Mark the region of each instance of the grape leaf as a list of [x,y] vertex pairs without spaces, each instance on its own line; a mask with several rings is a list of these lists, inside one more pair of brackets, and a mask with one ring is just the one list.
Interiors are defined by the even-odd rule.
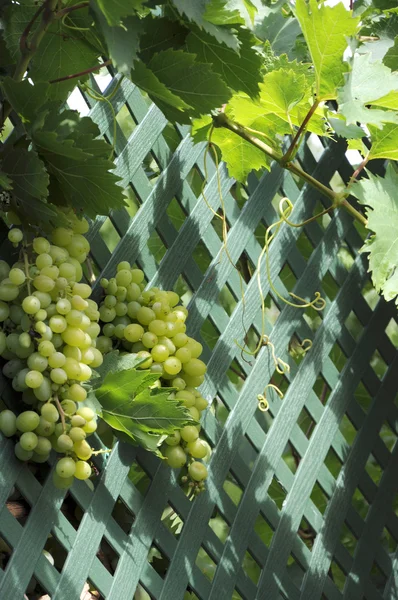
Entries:
[[308,6],[304,0],[296,0],[296,14],[309,49],[314,65],[316,77],[316,91],[318,100],[336,99],[336,90],[343,80],[343,74],[346,69],[343,62],[343,54],[347,47],[346,37],[354,35],[360,19],[352,17],[352,12],[346,10],[343,3],[339,3],[332,8],[323,4],[318,5],[317,0],[310,0]]
[[154,55],[148,66],[161,83],[163,83],[172,94],[176,95],[193,108],[193,115],[205,114],[227,102],[232,93],[218,75],[212,71],[209,65],[197,61],[195,54],[188,53],[178,50],[169,49]]
[[397,71],[398,69],[398,36],[397,36],[394,41],[394,45],[390,48],[384,57],[383,61],[385,65],[391,69],[393,71]]
[[1,87],[5,95],[15,111],[26,121],[32,121],[37,117],[37,113],[47,101],[50,86],[46,83],[39,83],[32,86],[27,79],[23,81],[18,82],[10,77],[5,77],[1,84]]
[[140,57],[145,63],[149,62],[153,55],[158,52],[172,48],[176,50],[181,49],[185,42],[186,37],[189,32],[187,28],[183,26],[180,22],[171,20],[166,18],[146,18],[142,23],[143,31],[140,40]]
[[206,6],[205,5],[204,19],[216,25],[224,25],[245,24],[245,20],[242,16],[239,8],[243,8],[243,4],[239,1],[240,7],[235,7],[238,3],[233,0],[208,0]]
[[[121,371],[132,369],[136,367],[143,362],[143,359],[139,358],[134,354],[127,354],[121,355],[118,350],[114,350],[104,355],[102,365],[96,368],[97,373],[99,374],[99,378],[96,379],[94,383],[94,387],[99,387],[108,373],[117,373]],[[138,377],[142,374],[147,374],[147,371],[137,371],[136,381],[138,382]]]
[[[338,90],[339,111],[345,116],[347,124],[359,122],[365,124],[370,124],[380,128],[387,122],[398,122],[398,115],[392,111],[382,110],[373,106],[385,106],[384,97],[398,90],[398,73],[394,73],[379,61],[371,61],[371,54],[355,54],[351,71],[347,76],[345,85]],[[370,109],[366,105],[371,105]]]
[[234,31],[226,27],[215,25],[204,18],[204,14],[206,9],[206,0],[172,0],[173,4],[181,15],[187,17],[189,21],[193,21],[197,26],[216,38],[219,43],[223,43],[227,46],[238,52],[239,48],[239,41]]
[[13,185],[12,186],[12,181],[8,176],[8,175],[0,171],[0,187],[2,190],[6,190],[8,191],[12,189]]
[[20,39],[23,32],[37,10],[37,7],[33,6],[21,5],[14,3],[6,8],[4,12],[4,20],[2,20],[2,26],[4,27],[3,36],[4,41],[7,47],[13,62],[17,61],[20,55]]
[[146,0],[90,0],[90,3],[94,11],[97,13],[98,9],[103,13],[109,26],[113,27],[121,25],[122,18],[135,15],[135,12],[143,8]]
[[366,135],[363,129],[355,124],[347,125],[343,119],[330,117],[328,120],[335,133],[339,136],[348,139],[358,138],[361,139]]
[[265,7],[265,15],[263,21],[255,27],[254,31],[257,37],[268,43],[274,52],[278,55],[284,53],[289,55],[295,45],[297,37],[301,32],[300,26],[296,18],[289,17],[287,18],[282,15],[281,7],[277,11],[272,8]]
[[212,138],[212,142],[216,144],[220,149],[222,154],[222,158],[226,163],[230,176],[241,182],[245,182],[249,173],[253,170],[258,170],[263,168],[270,169],[270,159],[260,150],[237,135],[233,135],[228,131],[221,128],[218,128],[213,131]]
[[43,162],[33,150],[29,150],[22,148],[13,148],[6,153],[2,162],[2,169],[11,179],[13,183],[13,195],[18,198],[23,198],[27,196],[40,199],[46,198],[48,194],[48,190],[49,178]]
[[102,418],[114,428],[128,435],[134,439],[134,429],[138,427],[141,431],[163,434],[171,433],[187,424],[194,421],[185,407],[177,401],[170,398],[170,388],[150,390],[150,386],[157,382],[158,376],[148,371],[138,372],[134,368],[121,371],[108,373],[105,377],[101,386],[96,390],[95,395],[102,408]]
[[253,47],[256,43],[256,39],[249,30],[242,29],[239,33],[239,39],[241,43],[239,55],[231,49],[223,45],[218,44],[212,36],[193,28],[187,39],[187,45],[188,51],[197,55],[199,61],[212,64],[212,69],[221,76],[228,86],[237,91],[243,91],[253,97],[257,95],[259,91],[259,84],[262,79],[261,73],[262,63],[262,57]]
[[389,123],[384,125],[382,130],[379,129],[370,125],[368,127],[371,135],[372,145],[368,156],[369,160],[373,159],[382,158],[394,160],[398,160],[398,124]]
[[381,292],[388,302],[398,296],[398,268],[398,200],[397,196],[398,176],[392,164],[388,164],[384,178],[368,173],[368,179],[363,178],[354,184],[351,192],[365,207],[368,221],[367,228],[375,234],[365,242],[362,251],[369,253],[369,268],[376,291]]

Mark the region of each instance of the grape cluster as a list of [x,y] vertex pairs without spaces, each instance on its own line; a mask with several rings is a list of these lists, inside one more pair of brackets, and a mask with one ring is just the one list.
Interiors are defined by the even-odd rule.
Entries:
[[[83,384],[91,379],[92,369],[102,365],[103,357],[96,345],[100,330],[98,305],[90,299],[91,289],[89,285],[80,282],[83,276],[82,265],[91,247],[83,234],[89,229],[86,219],[78,220],[73,213],[67,213],[71,227],[58,227],[53,230],[50,241],[43,237],[35,237],[30,245],[26,243],[21,248],[19,261],[10,267],[5,261],[0,261],[0,356],[7,361],[3,368],[3,374],[12,380],[13,390],[22,393],[22,399],[30,408],[17,416],[9,410],[0,412],[0,430],[7,436],[19,435],[19,439],[14,452],[19,459],[45,462],[52,448],[65,455],[57,462],[54,477],[55,484],[66,489],[72,482],[73,478],[86,479],[91,476],[91,468],[87,462],[93,451],[85,439],[97,429],[95,413],[89,408],[77,404],[86,400],[87,392]],[[24,240],[21,229],[12,228],[7,236],[16,248]]]
[[[158,386],[175,388],[172,395],[183,404],[195,421],[199,421],[201,413],[207,406],[207,402],[196,388],[203,383],[206,370],[206,364],[199,358],[202,352],[202,345],[186,334],[187,309],[179,304],[180,300],[178,294],[172,291],[163,291],[155,287],[145,290],[144,274],[140,269],[132,268],[128,262],[124,261],[118,264],[115,278],[101,280],[101,285],[105,291],[105,297],[99,308],[100,319],[103,323],[102,334],[97,341],[97,348],[104,353],[110,351],[115,341],[129,352],[134,353],[143,361],[138,368],[147,369],[158,375]],[[175,469],[188,465],[188,477],[195,490],[200,490],[207,475],[206,466],[197,459],[206,459],[210,452],[210,446],[199,438],[200,425],[188,425],[166,438],[161,450],[169,465]]]

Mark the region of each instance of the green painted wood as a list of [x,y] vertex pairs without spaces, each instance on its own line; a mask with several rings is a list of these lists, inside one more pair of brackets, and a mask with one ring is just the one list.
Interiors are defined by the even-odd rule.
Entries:
[[[242,302],[241,282],[234,266],[243,254],[256,266],[263,244],[253,233],[277,220],[275,196],[288,195],[295,207],[291,220],[299,222],[311,216],[316,205],[328,203],[313,190],[299,187],[292,176],[276,166],[259,177],[251,175],[248,184],[249,200],[242,205],[237,199],[235,185],[223,165],[218,168],[228,226],[228,259],[214,218],[191,177],[204,178],[204,144],[194,146],[185,127],[176,127],[175,152],[171,149],[167,120],[128,80],[123,80],[111,100],[115,115],[126,108],[132,118],[125,131],[125,116],[115,124],[110,104],[86,98],[88,110],[106,139],[113,143],[121,185],[134,191],[138,209],[133,219],[126,209],[95,220],[89,232],[93,262],[100,276],[110,276],[119,260],[129,260],[143,268],[149,283],[169,289],[184,282],[190,290],[188,332],[203,343],[208,370],[202,393],[226,412],[223,420],[218,412],[208,410],[203,419],[203,432],[213,448],[207,491],[191,503],[178,484],[178,475],[142,450],[118,444],[109,459],[99,456],[94,461],[100,473],[93,492],[84,482],[76,482],[68,497],[52,488],[50,464],[43,480],[14,458],[12,440],[0,440],[0,536],[14,550],[4,570],[0,568],[0,598],[21,598],[33,575],[54,600],[78,599],[84,584],[88,579],[106,600],[149,600],[142,590],[155,600],[275,599],[310,600],[391,600],[398,595],[398,555],[381,541],[383,528],[398,542],[398,518],[392,506],[396,489],[397,444],[387,448],[380,434],[387,423],[395,440],[398,435],[397,385],[396,380],[397,350],[385,331],[391,319],[397,321],[394,307],[364,292],[368,279],[366,258],[358,253],[363,241],[350,217],[337,211],[325,229],[318,221],[296,230],[284,225],[270,247],[271,280],[284,297],[289,296],[282,267],[289,265],[294,292],[309,299],[317,289],[327,299],[322,319],[314,330],[302,311],[285,305],[270,290],[264,266],[260,275],[265,297],[270,294],[279,313],[276,322],[267,312],[264,330],[275,346],[276,353],[290,364],[284,399],[269,393],[270,410],[266,417],[258,414],[256,397],[275,375],[269,348],[263,347],[255,358],[243,356],[234,340],[242,341],[247,329],[261,334],[260,302],[255,273],[242,284],[245,296]],[[318,161],[305,144],[297,157],[302,166],[327,184],[336,171],[346,182],[353,171],[344,156],[344,143],[327,145]],[[5,505],[15,485],[31,508],[25,524],[18,522]],[[213,210],[220,209],[216,166],[208,156],[205,196]],[[41,552],[50,533],[65,550],[66,559],[59,569],[51,565]],[[313,348],[298,365],[287,353],[291,336],[313,339]],[[145,493],[127,478],[130,465],[137,461],[151,480]],[[180,535],[176,535],[162,518],[165,507],[172,507],[184,522]],[[104,539],[118,556],[116,568],[106,568],[97,552]],[[71,500],[79,506],[83,516],[77,529],[62,509]],[[154,546],[169,563],[161,575],[147,557]],[[132,516],[132,528],[126,532],[114,508],[121,501]],[[16,397],[9,383],[0,375],[0,392],[3,403],[12,405]],[[381,379],[370,365],[376,348],[387,368]],[[303,519],[316,535],[312,544],[297,534]],[[213,573],[196,561],[199,550],[204,549],[214,564]],[[229,311],[220,300],[220,291],[227,288],[237,304]],[[354,339],[348,322],[353,313],[363,328],[360,337]],[[200,244],[210,263],[204,273],[194,254]],[[210,322],[217,334],[213,350],[207,345],[204,330]],[[288,447],[293,447],[301,459],[297,469],[286,463]],[[369,505],[366,519],[354,502],[358,489]],[[228,375],[233,360],[245,379],[239,386]],[[301,421],[304,408],[315,427],[308,439]],[[228,535],[221,540],[213,526],[218,517],[228,526]],[[337,254],[342,247],[352,254],[353,264],[347,269]],[[343,526],[350,531],[357,544],[354,553],[342,538]],[[321,377],[330,391],[325,405],[315,382]],[[348,419],[357,435],[350,442],[342,429],[343,419]],[[257,527],[260,516],[272,532],[272,538],[262,538]],[[371,455],[380,466],[380,481],[374,481],[369,467]],[[147,239],[157,234],[162,257],[153,254]],[[370,398],[367,407],[356,396],[359,381]],[[335,473],[329,469],[328,456],[333,452],[342,467]],[[316,483],[328,502],[325,507],[311,495]],[[309,259],[302,252],[302,234],[314,249]],[[345,365],[339,365],[333,353],[336,343],[345,357]],[[151,174],[144,161],[151,155],[159,171]],[[175,222],[170,203],[186,217],[182,223]],[[247,552],[257,564],[257,577],[248,569]],[[347,581],[329,575],[337,564]],[[239,501],[232,493],[232,477],[241,491]],[[111,94],[119,80],[114,77],[103,95]],[[284,500],[273,499],[277,480]],[[113,231],[112,246],[105,231]],[[91,85],[101,93],[94,76]],[[383,576],[375,577],[374,564]],[[98,283],[94,293],[100,298]]]

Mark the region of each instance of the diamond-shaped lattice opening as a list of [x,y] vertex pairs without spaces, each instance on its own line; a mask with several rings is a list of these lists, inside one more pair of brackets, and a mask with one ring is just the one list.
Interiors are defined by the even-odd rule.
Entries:
[[5,569],[10,558],[12,553],[12,548],[9,546],[4,538],[0,536],[0,570],[4,570]]
[[305,573],[305,572],[297,560],[296,561],[294,557],[291,553],[287,562],[287,572],[290,578],[295,584],[298,588],[301,586]]
[[189,283],[187,282],[186,278],[181,275],[180,274],[173,287],[174,291],[180,296],[180,302],[186,307],[193,295],[193,290]]
[[370,406],[372,401],[372,397],[362,382],[361,381],[358,385],[354,394],[354,396],[357,401],[357,402],[366,413],[368,412]]
[[339,172],[335,170],[335,172],[329,181],[329,184],[332,189],[337,193],[342,191],[345,189],[346,185],[343,180]]
[[232,383],[236,385],[240,388],[243,382],[246,378],[246,376],[242,368],[238,362],[237,360],[233,360],[227,372],[228,376]]
[[388,368],[384,360],[377,349],[375,351],[372,356],[370,362],[370,364],[376,374],[380,380],[382,380]]
[[[204,177],[196,165],[192,167],[186,179],[197,198],[204,201],[202,193],[202,189]],[[201,168],[204,164],[199,164]]]
[[366,464],[365,468],[367,472],[375,484],[378,485],[380,481],[383,474],[383,470],[379,463],[377,461],[375,457],[371,454]]
[[133,117],[127,105],[125,103],[116,116],[116,120],[122,131],[127,141],[130,136],[136,127],[136,122]]
[[202,546],[199,550],[195,563],[205,576],[211,581],[213,580],[217,566],[216,564]]
[[165,577],[170,564],[170,561],[161,550],[158,546],[152,545],[149,551],[147,559],[159,576],[163,578]]
[[299,236],[296,242],[296,247],[307,263],[314,249],[314,246],[306,234],[304,229]]
[[[254,413],[254,418],[256,421],[260,426],[265,433],[269,433],[268,432],[272,426],[273,418],[270,411],[264,411],[257,408]],[[267,393],[267,401],[269,401],[269,396]]]
[[147,240],[147,244],[149,249],[155,260],[159,263],[164,256],[166,252],[166,248],[161,238],[155,229],[153,230]]
[[315,385],[314,383],[313,389],[315,393],[318,397],[320,402],[324,405],[325,405],[329,397],[331,390],[331,389],[327,383],[322,376],[319,376],[316,380]]
[[316,536],[316,533],[307,520],[303,516],[297,532],[299,537],[303,540],[307,547],[310,549],[312,548],[313,542]]
[[[211,224],[221,243],[224,243],[223,230],[223,223],[222,219],[224,219],[224,217],[222,213],[220,209],[216,211],[218,216],[214,216],[212,220],[211,219]],[[229,229],[229,226],[227,220],[226,222],[226,230],[228,233]],[[225,218],[226,220],[226,215]],[[221,245],[220,248],[221,250]]]
[[362,334],[363,328],[362,324],[357,317],[353,310],[351,310],[345,322],[345,326],[355,341],[358,341]]
[[233,595],[231,600],[243,600],[242,596],[239,593],[236,589],[236,587],[233,592]]
[[[204,274],[211,264],[212,258],[204,243],[200,241],[192,253],[192,257],[202,273]],[[211,282],[211,276],[208,281]]]
[[209,520],[209,525],[210,527],[220,540],[224,544],[229,534],[230,529],[229,525],[222,515],[221,512],[217,511],[215,516]]
[[250,553],[250,552],[246,551],[242,563],[242,567],[245,573],[251,580],[256,586],[260,577],[261,572],[261,568]]
[[246,252],[243,252],[239,258],[236,262],[236,267],[238,268],[241,275],[245,283],[248,284],[250,281],[255,271],[256,267]]
[[349,553],[353,556],[355,551],[356,546],[358,541],[355,536],[345,523],[343,523],[341,530],[340,538],[340,542]]
[[367,303],[371,309],[373,311],[377,305],[380,299],[379,295],[373,287],[370,281],[367,281],[365,285],[362,289],[362,295]]
[[300,414],[297,422],[300,428],[308,439],[310,439],[313,432],[316,424],[309,413],[304,406]]
[[393,319],[391,319],[388,324],[385,330],[386,334],[390,340],[394,347],[398,347],[398,326],[397,322]]
[[387,530],[389,529],[384,528],[382,532],[381,539],[381,543],[388,553],[393,554],[391,553],[397,552],[396,551],[398,544],[398,540],[396,540],[392,534]]
[[105,537],[103,537],[100,543],[99,550],[98,548],[97,556],[101,563],[102,563],[109,573],[113,575],[116,569],[119,558],[119,556],[116,552],[112,547]]
[[7,118],[2,129],[0,133],[0,141],[4,143],[12,132],[14,128],[14,126],[9,118]]
[[344,587],[346,579],[346,575],[345,574],[339,565],[334,561],[333,560],[330,567],[329,576],[340,591],[342,591]]
[[259,513],[256,519],[254,526],[254,530],[259,537],[268,549],[270,547],[274,531],[266,519]]
[[224,285],[219,294],[218,298],[218,302],[224,309],[230,317],[237,303],[236,298],[228,286],[229,285]]
[[47,540],[44,549],[44,555],[55,568],[60,572],[61,572],[64,564],[68,555],[67,551],[65,549],[55,536],[55,534],[51,534]]
[[290,442],[290,446],[287,452],[283,452],[282,458],[293,474],[296,473],[298,466],[300,462],[301,458],[298,452]]
[[[201,600],[194,592],[192,589],[193,588],[188,587],[184,595],[184,600]],[[149,600],[149,598],[147,599]]]
[[356,254],[354,254],[350,248],[346,245],[343,245],[338,251],[337,255],[339,262],[339,264],[343,266],[347,271],[350,271],[354,263],[356,258]]
[[106,245],[110,252],[114,251],[121,238],[116,229],[108,217],[104,222],[99,231],[99,233]]
[[47,592],[40,584],[35,577],[32,577],[25,591],[26,593],[25,597],[39,599],[40,599],[44,597],[45,600],[50,597],[48,595],[47,597]]
[[325,459],[324,463],[335,479],[337,479],[338,476],[342,467],[342,464],[339,458],[333,449],[334,448],[330,448],[325,458]]
[[179,513],[176,511],[174,507],[169,504],[168,503],[163,512],[162,517],[162,522],[173,535],[177,537],[180,535],[184,525],[184,522]]
[[378,590],[383,590],[386,584],[388,579],[386,575],[380,568],[377,564],[378,563],[374,562],[371,568],[369,576],[370,581],[371,581]]
[[345,364],[347,359],[343,351],[339,345],[337,341],[333,346],[329,354],[329,356],[333,363],[340,372],[341,372],[344,367]]
[[385,422],[380,430],[379,435],[383,442],[391,452],[395,444],[397,439],[397,435],[396,434],[392,429],[389,423]]
[[229,473],[226,480],[224,481],[223,488],[234,504],[237,506],[239,505],[241,498],[243,494],[243,490],[235,478]]
[[272,498],[279,509],[281,509],[287,494],[286,490],[284,489],[282,485],[274,475],[271,484],[268,490],[268,495]]
[[81,598],[85,600],[86,600],[87,596],[88,596],[89,600],[105,600],[103,595],[99,592],[96,585],[89,579],[88,579],[84,586],[81,594]]
[[220,335],[220,333],[208,317],[204,322],[201,328],[200,332],[203,339],[209,347],[211,349],[213,349],[217,342]]
[[146,175],[149,181],[154,186],[161,172],[159,165],[154,156],[152,152],[149,152],[143,161],[143,167]]
[[343,417],[340,423],[339,428],[340,431],[350,446],[352,445],[355,438],[357,434],[357,431],[349,419],[347,415],[343,415]]
[[18,487],[19,486],[15,486],[13,491],[6,502],[6,506],[8,510],[11,514],[21,525],[25,524],[31,510],[30,504]]
[[339,287],[335,280],[329,271],[325,274],[325,275],[322,280],[322,288],[324,292],[329,299],[330,300],[334,300],[337,295],[339,291]]
[[320,485],[319,482],[316,481],[314,486],[312,490],[310,498],[314,504],[322,514],[325,512],[329,499]]
[[173,198],[169,204],[166,210],[167,215],[168,215],[171,222],[178,231],[179,231],[182,225],[186,219],[186,215],[185,213],[176,199],[177,198]]
[[219,395],[217,395],[215,399],[215,404],[214,402],[215,410],[215,415],[217,420],[222,427],[225,423],[228,417],[230,410],[226,403],[225,403],[223,398]]
[[297,278],[294,274],[289,264],[286,262],[279,273],[279,278],[280,280],[287,290],[290,290],[294,288],[295,284],[296,284]]
[[359,515],[365,520],[369,509],[369,504],[367,500],[360,490],[357,488],[354,493],[352,499],[352,504]]

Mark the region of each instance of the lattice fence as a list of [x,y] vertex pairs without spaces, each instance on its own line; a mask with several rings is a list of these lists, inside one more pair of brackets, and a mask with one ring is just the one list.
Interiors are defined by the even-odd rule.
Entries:
[[[261,330],[261,311],[255,269],[266,227],[276,220],[276,200],[286,194],[295,205],[292,221],[302,221],[321,208],[324,199],[276,167],[258,179],[252,176],[248,190],[237,188],[221,164],[220,175],[228,226],[228,254],[244,275],[244,303],[238,274],[223,249],[220,224],[199,193],[204,174],[204,145],[194,145],[184,128],[174,129],[137,89],[125,79],[110,102],[117,116],[115,146],[118,173],[128,189],[132,208],[96,220],[89,234],[96,271],[109,277],[120,260],[130,260],[145,271],[149,284],[181,290],[190,310],[188,333],[203,342],[208,371],[202,394],[212,403],[202,427],[213,450],[206,492],[191,503],[178,485],[176,474],[141,449],[119,444],[108,459],[95,459],[99,472],[93,490],[84,482],[77,481],[68,495],[53,488],[50,465],[26,466],[14,458],[12,440],[0,440],[0,534],[1,542],[0,599],[21,600],[33,577],[53,600],[78,600],[86,580],[107,600],[255,599],[326,600],[392,600],[398,598],[398,521],[395,509],[398,458],[397,351],[398,328],[394,306],[379,299],[369,284],[366,256],[358,253],[364,234],[342,211],[297,230],[284,225],[270,248],[271,275],[279,291],[286,296],[289,289],[309,299],[319,289],[328,302],[322,314],[291,308],[270,295],[264,268],[261,279],[266,299],[266,332],[279,355],[291,364],[288,376],[275,375],[269,347],[263,347],[256,358],[243,355],[237,344],[246,336],[254,346]],[[339,142],[323,148],[311,138],[299,157],[305,168],[327,184],[338,185],[353,171]],[[115,118],[108,102],[90,104],[90,114],[111,142]],[[205,196],[215,212],[220,209],[216,170],[209,158]],[[272,380],[285,392],[283,400],[270,391],[268,414],[258,411],[256,398]],[[301,360],[291,358],[289,345],[310,337],[313,347]],[[13,403],[13,391],[4,379],[0,379],[4,403]],[[16,493],[24,498],[22,516],[9,508]],[[54,566],[41,551],[44,547],[56,548]],[[104,94],[113,90],[117,80],[112,80]],[[136,462],[133,478],[129,468]]]

